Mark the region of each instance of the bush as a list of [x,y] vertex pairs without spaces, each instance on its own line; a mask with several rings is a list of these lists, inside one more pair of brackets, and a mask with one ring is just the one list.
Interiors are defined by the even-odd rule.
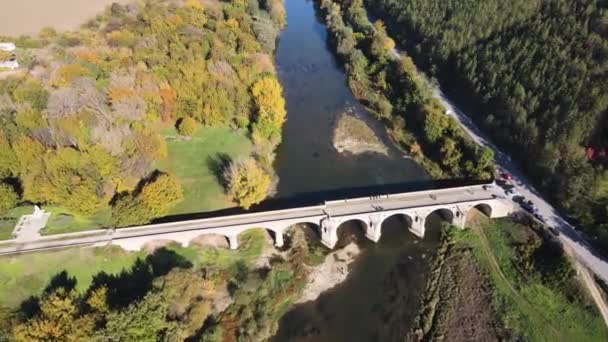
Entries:
[[239,206],[248,209],[253,205],[262,201],[267,195],[270,189],[271,181],[271,176],[252,158],[242,160],[237,160],[231,163],[224,173],[224,175],[227,185],[227,192]]
[[13,189],[13,188],[6,184],[0,184],[0,215],[11,209],[15,207],[19,198],[17,194]]
[[121,227],[146,224],[158,217],[165,216],[171,207],[172,207],[183,199],[183,191],[179,182],[172,175],[159,173],[149,182],[142,187],[140,191],[122,197],[115,202],[112,211],[112,222],[117,227]]
[[197,127],[197,123],[196,122],[193,118],[189,117],[185,117],[178,121],[177,128],[179,134],[185,136],[192,136],[194,133]]
[[115,227],[124,227],[149,223],[154,218],[152,212],[152,211],[142,199],[128,195],[117,200],[112,209],[112,222]]

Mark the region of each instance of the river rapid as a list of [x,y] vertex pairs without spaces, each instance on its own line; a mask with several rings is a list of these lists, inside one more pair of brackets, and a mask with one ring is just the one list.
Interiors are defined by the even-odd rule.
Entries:
[[[281,33],[276,54],[276,62],[279,78],[284,90],[288,115],[283,130],[283,140],[278,149],[275,168],[279,178],[277,198],[286,198],[312,192],[330,192],[337,189],[375,186],[401,183],[400,191],[419,189],[433,183],[427,173],[414,161],[395,148],[382,125],[354,99],[346,83],[346,76],[332,53],[328,42],[326,29],[316,16],[312,0],[285,0],[287,15],[287,28]],[[381,242],[375,244],[365,238],[357,222],[345,222],[339,228],[339,248],[350,241],[356,241],[362,251],[352,265],[346,281],[325,292],[316,300],[296,305],[281,318],[275,341],[402,341],[409,330],[417,313],[438,241],[439,218],[427,220],[427,236],[422,240],[410,234],[402,217],[391,217],[383,223]],[[333,131],[340,115],[347,111],[364,121],[388,148],[388,154],[368,153],[357,155],[337,153],[332,144]]]

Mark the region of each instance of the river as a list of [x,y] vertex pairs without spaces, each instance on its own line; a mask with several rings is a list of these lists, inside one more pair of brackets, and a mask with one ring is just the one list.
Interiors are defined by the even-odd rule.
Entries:
[[[302,193],[387,184],[400,184],[411,185],[411,189],[419,188],[422,183],[428,183],[430,179],[424,170],[414,161],[406,157],[391,144],[385,130],[354,98],[346,84],[346,76],[329,49],[326,28],[316,19],[312,2],[304,0],[284,0],[288,18],[287,28],[281,33],[276,54],[276,63],[279,77],[284,90],[288,115],[283,130],[283,139],[277,151],[275,167],[279,177],[278,197],[292,196]],[[358,117],[366,122],[381,140],[390,147],[388,156],[375,153],[369,153],[355,156],[348,154],[340,154],[333,148],[332,141],[333,130],[339,115],[350,109]]]
[[[353,97],[346,83],[346,77],[328,46],[326,27],[317,19],[311,0],[285,0],[288,21],[287,27],[280,35],[276,56],[278,75],[284,90],[288,115],[283,131],[283,140],[278,149],[275,168],[280,178],[277,197],[289,197],[303,193],[400,183],[414,190],[432,182],[424,170],[392,145],[383,127]],[[437,248],[439,219],[428,220],[427,235],[422,241],[409,233],[400,217],[393,217],[384,221],[380,243],[375,244],[364,238],[361,230],[355,222],[346,222],[339,229],[340,245],[344,245],[349,238],[357,241],[362,251],[354,263],[346,281],[321,295],[317,300],[296,305],[281,318],[275,341],[401,341],[409,330],[417,313],[432,258]],[[360,155],[340,154],[332,147],[332,134],[337,118],[347,110],[366,122],[380,139],[389,147],[388,155],[369,153]]]

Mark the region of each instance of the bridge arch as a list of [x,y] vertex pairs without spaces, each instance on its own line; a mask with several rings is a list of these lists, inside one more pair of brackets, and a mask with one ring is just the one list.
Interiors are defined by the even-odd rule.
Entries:
[[189,245],[194,245],[202,247],[208,247],[223,248],[227,249],[230,248],[230,243],[229,238],[227,235],[219,233],[207,233],[203,232],[199,235],[194,237],[190,240]]
[[399,220],[404,223],[404,228],[408,229],[413,226],[414,220],[414,219],[410,214],[406,213],[394,213],[387,216],[382,220],[381,225],[381,229],[384,229],[385,223],[390,220],[395,220],[395,219]]
[[[366,234],[369,227],[369,223],[365,220],[361,218],[350,218],[342,221],[338,224],[333,231],[333,233],[335,236],[335,240],[338,246],[338,247],[342,247],[340,241],[344,242],[349,236],[349,232],[357,234],[360,233],[362,237]],[[352,224],[353,226],[348,227]]]
[[314,232],[318,238],[321,238],[321,233],[322,235],[321,229],[320,222],[308,221],[300,221],[286,226],[283,230],[284,233],[290,232],[289,231],[300,227],[304,227],[307,230]]
[[425,218],[425,222],[431,215],[436,214],[444,221],[451,224],[454,222],[454,219],[457,214],[454,213],[451,209],[445,208],[440,208],[433,210],[428,213]]
[[277,246],[275,242],[275,246],[280,247],[284,247],[284,249],[290,249],[293,245],[294,238],[294,234],[301,232],[309,245],[317,245],[321,244],[322,236],[321,226],[319,222],[307,221],[304,221],[295,223],[289,225],[282,230],[283,234],[284,244],[283,246]]
[[[251,234],[255,232],[262,232],[266,243],[276,243],[280,239],[282,245],[282,233],[275,230],[263,227],[254,227],[256,226],[245,228],[239,231],[236,235],[236,239],[239,247],[240,246],[247,241],[247,234]],[[228,237],[230,241],[230,236],[228,236]]]
[[474,204],[473,208],[476,209],[488,217],[492,217],[492,207],[490,204],[484,203],[479,203],[475,205]]

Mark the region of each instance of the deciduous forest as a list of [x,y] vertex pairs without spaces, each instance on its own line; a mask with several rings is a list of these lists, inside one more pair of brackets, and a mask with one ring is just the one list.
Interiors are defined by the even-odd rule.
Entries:
[[[176,176],[155,170],[154,162],[168,157],[167,140],[162,131],[175,126],[178,138],[186,142],[198,127],[228,126],[237,131],[246,131],[254,143],[253,162],[265,180],[273,177],[272,164],[275,149],[281,138],[281,128],[286,115],[281,87],[276,78],[272,57],[279,28],[286,24],[282,1],[233,1],[229,2],[188,0],[184,1],[149,0],[125,5],[115,3],[77,31],[59,33],[52,29],[43,29],[37,37],[18,37],[19,60],[28,71],[0,80],[0,210],[4,211],[22,202],[61,206],[73,213],[91,215],[111,207],[112,225],[121,226],[145,223],[167,214],[170,208],[183,199],[183,186]],[[264,199],[271,183],[267,181],[255,198],[244,200],[250,205]],[[241,174],[241,183],[251,186],[254,178]],[[242,203],[243,199],[234,198],[235,203]],[[239,193],[226,188],[227,193]]]
[[367,9],[386,20],[388,30],[422,67],[436,77],[485,130],[513,154],[528,174],[545,193],[591,235],[599,239],[603,246],[608,247],[608,136],[605,131],[608,126],[608,2],[599,0],[502,1],[366,0]]

